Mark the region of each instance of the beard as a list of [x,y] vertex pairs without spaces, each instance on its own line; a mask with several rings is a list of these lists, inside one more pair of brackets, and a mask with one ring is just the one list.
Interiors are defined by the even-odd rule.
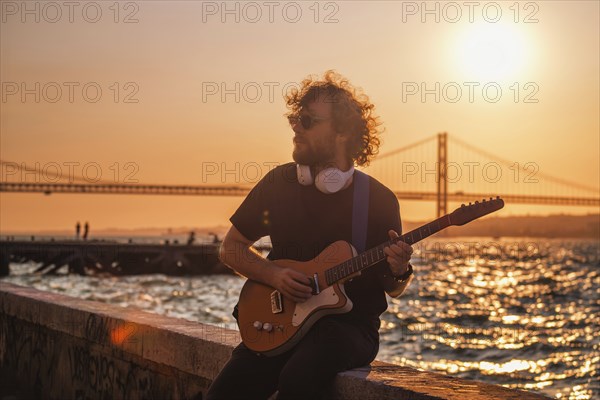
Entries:
[[330,163],[335,159],[335,139],[331,137],[313,145],[306,141],[302,141],[294,146],[294,149],[292,155],[294,161],[299,164],[311,166],[320,164],[323,165]]

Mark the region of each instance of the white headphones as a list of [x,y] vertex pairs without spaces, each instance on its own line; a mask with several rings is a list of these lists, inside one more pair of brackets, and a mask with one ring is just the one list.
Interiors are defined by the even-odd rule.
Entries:
[[298,182],[302,185],[307,186],[314,183],[318,190],[326,194],[330,194],[335,193],[348,186],[355,170],[353,164],[348,171],[342,171],[337,168],[332,167],[322,170],[317,174],[316,179],[313,179],[310,166],[297,164],[296,166]]

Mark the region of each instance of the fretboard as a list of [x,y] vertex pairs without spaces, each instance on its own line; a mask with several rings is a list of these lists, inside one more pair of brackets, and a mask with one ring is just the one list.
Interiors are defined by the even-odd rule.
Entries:
[[383,243],[325,271],[326,280],[328,285],[331,285],[363,270],[387,258],[387,256],[384,252],[384,248],[389,246],[399,241],[401,241],[411,245],[436,233],[450,226],[449,214],[444,216],[411,231],[396,238]]

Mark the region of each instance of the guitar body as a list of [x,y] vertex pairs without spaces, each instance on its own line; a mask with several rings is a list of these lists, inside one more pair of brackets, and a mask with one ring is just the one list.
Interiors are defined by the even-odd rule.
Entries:
[[[344,241],[339,241],[330,245],[312,260],[304,262],[289,260],[274,260],[277,265],[293,269],[303,273],[309,277],[316,279],[313,288],[313,296],[303,303],[296,303],[280,294],[277,290],[264,284],[249,280],[243,285],[238,305],[238,324],[243,342],[250,350],[270,356],[280,354],[292,348],[308,331],[315,322],[325,315],[343,313],[350,311],[352,307],[352,303],[345,294],[343,283],[338,282],[328,286],[325,277],[325,271],[355,256],[356,252],[352,245]],[[316,294],[314,288],[319,288]]]

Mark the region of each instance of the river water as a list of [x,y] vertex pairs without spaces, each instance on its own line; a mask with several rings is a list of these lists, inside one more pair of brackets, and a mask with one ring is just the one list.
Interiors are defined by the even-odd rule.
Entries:
[[[600,244],[598,240],[545,239],[437,238],[414,245],[413,262],[416,278],[400,299],[389,299],[389,309],[382,315],[381,344],[378,360],[536,392],[562,399],[600,399],[599,367],[600,363]],[[231,313],[244,281],[240,277],[221,275],[190,277],[172,277],[161,275],[118,277],[45,276],[33,274],[36,264],[11,264],[11,275],[5,281],[95,301],[99,301],[185,319],[236,329]]]

